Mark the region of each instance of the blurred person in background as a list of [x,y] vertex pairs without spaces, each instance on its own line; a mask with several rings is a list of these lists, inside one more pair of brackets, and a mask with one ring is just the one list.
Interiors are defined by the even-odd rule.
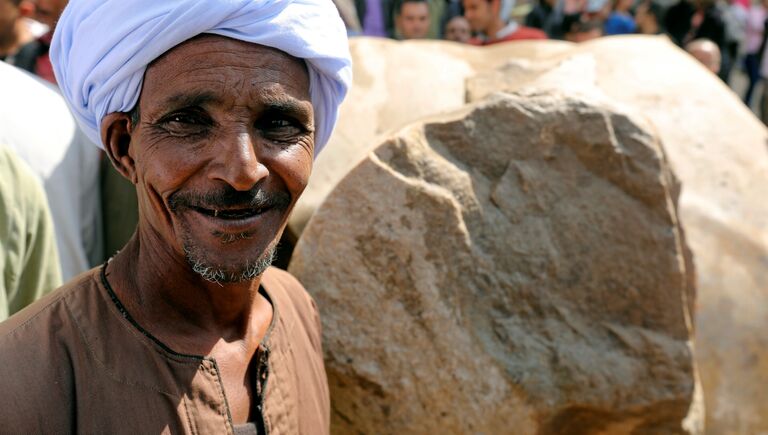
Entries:
[[730,83],[730,76],[733,66],[737,64],[744,49],[746,38],[746,28],[748,16],[748,3],[743,3],[744,0],[716,0],[716,7],[719,9],[725,25],[725,46],[721,47],[722,53],[721,68],[718,74],[725,83]]
[[468,43],[471,37],[471,31],[469,23],[463,16],[457,15],[449,20],[445,26],[444,39],[447,40],[462,43]]
[[22,14],[19,8],[21,0],[0,0],[0,56],[4,61],[6,57],[14,55],[20,48],[34,39],[30,28],[24,23]]
[[663,9],[655,0],[645,0],[637,5],[635,13],[635,21],[638,34],[653,35],[663,34],[664,30],[662,26],[663,20]]
[[563,28],[566,40],[570,42],[579,43],[589,41],[603,36],[603,22],[598,18],[592,18],[585,14],[571,14],[566,16],[563,22]]
[[356,36],[362,34],[362,27],[361,22],[359,19],[355,4],[353,0],[332,0],[341,17],[347,31],[348,36]]
[[612,5],[613,7],[606,20],[604,26],[604,31],[605,35],[613,35],[630,34],[635,33],[636,29],[635,21],[630,13],[630,10],[633,5],[633,0],[613,0]]
[[563,39],[562,27],[562,23],[564,15],[564,2],[556,0],[538,0],[535,4],[530,12],[525,16],[525,25],[534,28],[540,29],[546,33],[549,38],[554,39]]
[[684,47],[689,43],[697,39],[708,39],[717,45],[719,49],[725,46],[725,24],[720,11],[717,7],[714,0],[695,0],[695,2],[688,0],[681,0],[669,8],[664,19],[665,27],[671,38],[677,45]]
[[713,73],[717,75],[721,68],[721,53],[718,46],[710,40],[704,39],[697,39],[685,45],[685,50],[708,69]]
[[399,39],[407,40],[408,39],[423,39],[428,37],[430,26],[430,10],[428,0],[400,0],[395,15],[395,27]]
[[359,20],[362,25],[362,34],[366,36],[381,37],[390,37],[394,33],[392,16],[393,4],[393,0],[355,0],[355,5]]
[[744,68],[748,78],[748,85],[744,97],[744,101],[747,106],[751,106],[754,89],[761,77],[760,70],[761,47],[765,31],[766,21],[768,17],[768,0],[762,0],[752,4],[748,10],[745,31],[745,49]]
[[61,285],[61,278],[52,224],[45,195],[36,177],[23,161],[17,157],[13,151],[0,144],[0,322]]
[[[28,0],[12,1],[21,17],[31,18],[46,26],[48,31],[32,40],[25,43],[13,57],[11,63],[40,77],[51,83],[56,84],[55,78],[48,54],[53,33],[57,22],[69,0]],[[0,0],[1,3],[9,0]]]
[[470,24],[472,30],[479,33],[479,37],[471,39],[470,43],[477,45],[489,45],[503,42],[519,40],[540,40],[547,39],[547,35],[542,30],[520,25],[514,21],[510,21],[510,14],[514,5],[514,0],[462,0],[465,12],[464,16]]
[[38,38],[48,32],[48,27],[30,18],[33,14],[34,6],[29,0],[0,0],[0,60],[30,72],[34,73],[38,54]]
[[55,87],[40,79],[12,66],[0,62],[0,142],[15,152],[31,169],[45,189],[53,220],[63,279],[69,280],[103,261],[101,206],[99,191],[100,152],[84,135],[77,125],[64,100]]

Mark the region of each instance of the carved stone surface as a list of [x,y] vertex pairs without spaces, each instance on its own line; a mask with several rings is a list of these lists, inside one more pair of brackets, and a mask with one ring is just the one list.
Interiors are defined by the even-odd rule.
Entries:
[[410,126],[376,148],[342,179],[310,221],[295,251],[290,269],[316,298],[323,316],[326,360],[332,397],[333,432],[340,434],[466,434],[597,434],[694,433],[700,428],[694,418],[686,419],[693,401],[695,381],[691,350],[683,238],[679,231],[674,201],[675,184],[656,138],[648,126],[594,95],[575,97],[549,92],[524,96],[500,95],[450,114]]

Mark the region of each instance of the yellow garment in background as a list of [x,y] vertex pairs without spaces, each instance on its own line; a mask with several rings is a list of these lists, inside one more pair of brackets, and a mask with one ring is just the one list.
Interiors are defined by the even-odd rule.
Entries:
[[54,230],[45,194],[40,183],[31,170],[9,149],[0,144],[0,322],[40,297],[61,285],[61,274],[55,242]]

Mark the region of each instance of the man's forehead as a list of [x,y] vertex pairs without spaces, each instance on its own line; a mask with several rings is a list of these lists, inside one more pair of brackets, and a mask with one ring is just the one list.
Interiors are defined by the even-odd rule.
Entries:
[[148,65],[148,71],[160,65],[171,62],[176,63],[190,63],[202,66],[230,66],[235,67],[274,63],[289,65],[290,64],[306,71],[307,67],[305,62],[290,55],[280,50],[262,45],[212,34],[201,34],[177,45],[160,56]]
[[286,99],[285,95],[301,100],[309,100],[309,76],[305,62],[273,48],[214,35],[201,35],[176,46],[151,63],[147,69],[141,96],[171,104],[191,103],[190,99],[194,99],[199,104],[216,102],[221,96],[216,93],[234,88],[246,89],[259,87],[261,94],[274,100]]

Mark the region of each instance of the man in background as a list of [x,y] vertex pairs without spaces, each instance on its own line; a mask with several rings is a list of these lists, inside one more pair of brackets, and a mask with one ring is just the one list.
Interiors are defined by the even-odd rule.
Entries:
[[[36,34],[34,27],[30,35],[26,34],[19,30],[15,31],[20,44],[14,53],[6,53],[5,57],[7,62],[36,75],[55,85],[56,81],[48,53],[54,29],[59,18],[68,0],[0,0],[0,9],[6,8],[2,13],[10,13],[16,25],[28,25],[30,18],[46,26],[47,31]],[[0,25],[7,26],[7,24],[0,21]]]
[[0,144],[0,322],[60,285],[61,279],[51,219],[49,214],[45,196],[39,182],[29,168],[8,148]]
[[425,0],[401,0],[395,13],[395,26],[400,39],[423,39],[428,37],[430,26],[430,14],[429,3]]
[[718,46],[710,40],[704,39],[698,39],[689,43],[685,46],[685,50],[712,72],[717,75],[720,70],[721,66],[721,53]]
[[29,18],[33,15],[34,6],[29,0],[0,0],[0,60],[30,72],[34,73],[34,69],[37,55],[37,46],[36,39],[48,32],[48,27]]
[[635,19],[638,33],[648,35],[656,35],[664,33],[661,24],[663,21],[663,9],[659,4],[652,0],[644,0],[636,6]]
[[471,31],[469,23],[463,16],[459,15],[450,19],[446,24],[444,34],[444,39],[447,40],[462,43],[468,43],[471,37]]
[[549,38],[556,39],[563,39],[562,22],[564,17],[563,2],[558,2],[558,0],[539,0],[525,18],[525,25],[534,28],[540,29],[546,33]]
[[465,12],[464,16],[468,21],[472,30],[479,33],[481,37],[470,40],[473,45],[487,45],[510,41],[532,39],[547,39],[547,35],[541,30],[519,25],[515,22],[510,20],[510,16],[514,0],[463,0]]
[[99,151],[81,132],[61,96],[53,86],[17,68],[0,62],[0,142],[16,152],[19,157],[27,163],[45,189],[53,218],[63,278],[68,280],[98,264],[103,260],[101,215],[99,188],[99,174],[100,156]]

